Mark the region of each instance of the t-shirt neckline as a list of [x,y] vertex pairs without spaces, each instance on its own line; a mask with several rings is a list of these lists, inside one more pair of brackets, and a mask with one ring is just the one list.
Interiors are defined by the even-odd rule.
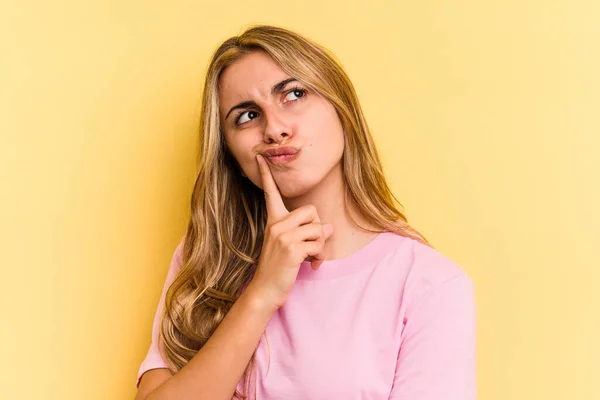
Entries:
[[353,253],[341,259],[329,260],[324,260],[318,270],[312,270],[310,261],[303,261],[300,266],[299,272],[297,278],[299,280],[315,280],[336,278],[362,270],[376,263],[384,256],[393,238],[397,236],[395,232],[384,231],[378,233],[373,239],[361,248]]

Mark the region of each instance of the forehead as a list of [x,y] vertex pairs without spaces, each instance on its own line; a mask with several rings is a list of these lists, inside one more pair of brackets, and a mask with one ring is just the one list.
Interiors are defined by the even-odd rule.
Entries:
[[219,95],[221,106],[226,107],[234,102],[249,100],[256,97],[260,97],[269,95],[272,86],[280,81],[290,77],[277,64],[268,54],[260,51],[256,51],[245,56],[235,62],[224,70],[219,80]]

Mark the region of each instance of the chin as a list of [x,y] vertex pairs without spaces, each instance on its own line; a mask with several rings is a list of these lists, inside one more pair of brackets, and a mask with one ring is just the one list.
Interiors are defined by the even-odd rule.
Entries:
[[306,182],[294,180],[288,180],[282,183],[278,183],[278,187],[283,198],[290,199],[296,198],[304,196],[312,191],[318,184],[318,182]]

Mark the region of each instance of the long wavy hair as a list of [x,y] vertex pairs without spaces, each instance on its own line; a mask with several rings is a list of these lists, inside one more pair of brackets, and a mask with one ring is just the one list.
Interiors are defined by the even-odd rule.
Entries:
[[[267,217],[264,192],[241,174],[239,165],[227,148],[220,125],[218,88],[220,76],[227,67],[251,52],[262,51],[270,55],[282,70],[325,98],[334,106],[341,121],[345,137],[342,161],[345,202],[351,201],[366,218],[380,230],[374,232],[391,231],[429,245],[426,239],[407,223],[407,219],[397,206],[403,207],[393,195],[386,182],[379,157],[352,83],[335,57],[325,48],[298,34],[280,27],[260,25],[251,27],[238,36],[232,37],[221,44],[212,56],[205,78],[200,123],[200,145],[198,157],[198,172],[191,198],[191,213],[183,245],[181,270],[167,291],[159,335],[169,367],[174,374],[187,364],[211,336],[252,277],[261,251]],[[235,398],[247,398],[250,377],[255,369],[255,352],[243,374],[245,384],[243,394],[236,390]]]

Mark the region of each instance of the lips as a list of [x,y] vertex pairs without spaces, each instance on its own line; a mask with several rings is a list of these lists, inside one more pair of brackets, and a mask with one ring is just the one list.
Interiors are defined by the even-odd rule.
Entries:
[[295,160],[299,155],[300,150],[297,148],[289,146],[284,147],[280,147],[268,149],[263,152],[263,154],[266,158],[270,164],[280,166],[286,164]]
[[262,154],[266,157],[282,156],[287,155],[294,155],[298,153],[299,149],[295,147],[289,146],[285,146],[283,147],[278,147],[265,150]]

